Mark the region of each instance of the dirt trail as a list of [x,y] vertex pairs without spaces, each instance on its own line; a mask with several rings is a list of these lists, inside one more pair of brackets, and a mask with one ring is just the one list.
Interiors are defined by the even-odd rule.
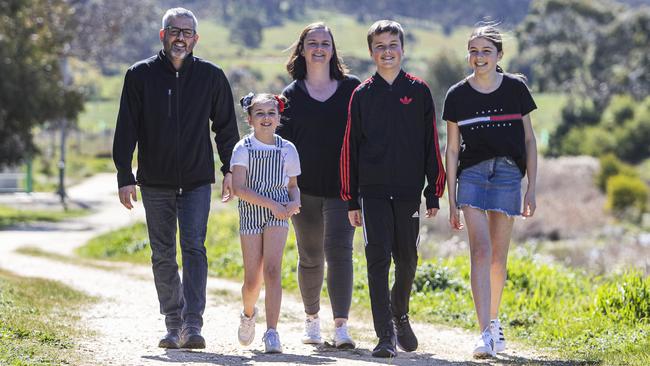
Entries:
[[[157,341],[164,331],[163,318],[159,313],[150,267],[100,262],[102,266],[95,267],[18,254],[15,249],[26,246],[35,247],[54,253],[71,256],[74,249],[96,235],[142,219],[144,211],[140,203],[130,213],[117,202],[114,175],[108,174],[96,176],[69,190],[69,195],[76,200],[87,202],[96,210],[95,214],[63,223],[27,226],[19,229],[0,231],[0,267],[23,276],[41,277],[60,281],[101,299],[82,314],[82,325],[92,331],[92,335],[78,341],[86,365],[163,365],[167,364],[210,365],[277,365],[281,364],[338,365],[360,365],[383,364],[406,365],[514,364],[527,363],[559,363],[530,350],[518,347],[490,361],[473,361],[470,356],[475,334],[462,330],[419,323],[415,320],[414,329],[420,340],[420,347],[416,353],[399,353],[397,358],[390,360],[373,359],[370,355],[374,342],[371,320],[360,321],[352,313],[350,325],[354,338],[358,341],[358,349],[350,351],[339,351],[327,346],[314,347],[300,344],[303,318],[302,306],[299,299],[285,294],[278,330],[284,347],[284,355],[264,355],[261,340],[263,322],[258,320],[256,339],[250,347],[244,348],[238,344],[236,335],[240,310],[239,283],[213,278],[208,279],[208,305],[205,312],[203,333],[208,347],[203,351],[164,350],[157,347]],[[331,337],[330,309],[326,306],[321,310],[324,337]]]

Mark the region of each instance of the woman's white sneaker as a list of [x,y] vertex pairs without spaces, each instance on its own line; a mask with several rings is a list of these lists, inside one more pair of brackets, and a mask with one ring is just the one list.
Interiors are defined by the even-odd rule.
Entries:
[[240,323],[238,331],[238,338],[241,345],[246,346],[250,345],[253,342],[255,334],[255,323],[258,312],[257,308],[255,306],[253,314],[249,317],[246,316],[242,310],[240,317]]
[[339,349],[353,349],[357,346],[348,333],[347,324],[343,324],[339,327],[335,327],[334,342],[335,347]]
[[504,336],[503,329],[498,319],[493,319],[495,320],[491,320],[490,326],[490,330],[495,344],[495,352],[501,352],[505,351],[506,347],[506,341]]
[[486,328],[482,333],[476,343],[473,353],[473,358],[487,358],[496,356],[496,352],[494,350],[494,340],[491,333],[489,328]]
[[321,344],[322,342],[321,334],[320,329],[320,317],[315,317],[307,316],[305,323],[305,330],[303,335],[301,339],[303,344]]

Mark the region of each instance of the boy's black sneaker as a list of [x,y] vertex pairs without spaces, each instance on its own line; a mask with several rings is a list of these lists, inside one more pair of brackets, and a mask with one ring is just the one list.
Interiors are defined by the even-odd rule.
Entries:
[[378,344],[374,349],[372,353],[372,357],[385,358],[392,358],[396,356],[395,340],[395,336],[391,332],[387,332],[385,335],[380,338]]
[[394,324],[395,332],[397,340],[397,344],[403,351],[408,352],[412,352],[416,350],[418,346],[418,341],[410,325],[408,315],[404,313],[404,315],[394,318]]

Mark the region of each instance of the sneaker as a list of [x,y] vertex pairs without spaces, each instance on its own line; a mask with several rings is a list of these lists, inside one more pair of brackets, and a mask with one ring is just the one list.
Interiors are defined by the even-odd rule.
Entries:
[[180,344],[180,329],[168,329],[167,334],[162,338],[160,340],[158,345],[160,348],[175,349],[179,348]]
[[490,326],[490,330],[493,338],[495,342],[495,352],[501,352],[505,351],[506,345],[506,341],[504,336],[503,329],[498,319],[493,319],[495,320],[491,320]]
[[394,324],[395,332],[397,340],[397,346],[406,352],[411,352],[416,350],[418,346],[418,341],[410,325],[409,319],[407,314],[405,314],[400,317],[394,317]]
[[255,325],[256,319],[258,312],[258,310],[255,306],[253,314],[249,317],[246,316],[242,310],[240,317],[240,324],[238,330],[238,335],[239,343],[244,346],[248,346],[253,342],[255,334]]
[[322,340],[320,330],[320,319],[317,317],[310,317],[308,316],[305,321],[305,329],[304,334],[301,339],[303,344],[321,344]]
[[200,333],[200,327],[189,326],[182,329],[180,334],[181,344],[180,348],[197,349],[203,349],[206,347],[205,340]]
[[473,358],[487,358],[496,356],[496,352],[494,350],[494,340],[491,333],[489,328],[484,330],[479,338],[476,343],[475,348],[473,352]]
[[335,327],[334,342],[335,347],[339,349],[353,349],[357,346],[349,335],[348,332],[347,324],[344,324],[339,327]]
[[379,339],[377,346],[373,349],[372,356],[380,358],[394,358],[397,354],[395,346],[395,336],[391,332],[387,332],[386,334]]
[[282,345],[281,345],[278,332],[274,329],[270,328],[264,333],[263,340],[265,347],[265,353],[282,353]]

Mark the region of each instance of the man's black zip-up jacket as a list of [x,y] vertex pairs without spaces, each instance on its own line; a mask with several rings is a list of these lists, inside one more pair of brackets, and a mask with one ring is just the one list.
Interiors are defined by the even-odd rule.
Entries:
[[352,94],[349,106],[348,120],[341,153],[340,166],[342,199],[348,201],[350,210],[360,209],[358,197],[399,199],[420,201],[426,176],[428,185],[424,191],[427,208],[439,208],[439,198],[444,192],[445,174],[438,145],[435,111],[431,93],[425,82],[402,71],[390,85],[377,73],[359,85]]
[[[180,70],[176,70],[162,50],[157,55],[136,63],[127,70],[123,87],[113,146],[113,158],[118,171],[118,187],[135,184],[184,190],[190,190],[199,186],[215,182],[214,156],[211,142],[209,120],[212,120],[212,127],[219,156],[223,165],[221,170],[224,174],[229,171],[232,149],[239,139],[231,89],[223,71],[214,64],[190,54],[186,57]],[[136,143],[138,147],[137,179],[133,176],[131,164]]]

